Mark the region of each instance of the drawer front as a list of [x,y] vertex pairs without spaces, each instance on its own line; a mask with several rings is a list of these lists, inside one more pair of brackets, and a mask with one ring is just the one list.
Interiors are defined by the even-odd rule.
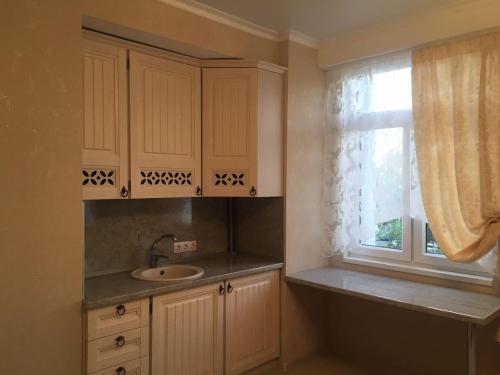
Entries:
[[143,356],[147,356],[149,351],[149,326],[139,328],[135,329],[91,341],[87,343],[87,372],[92,373],[102,369],[117,365],[124,362],[139,358]]
[[97,372],[90,375],[149,375],[149,358],[150,357],[146,356],[139,359],[137,359],[118,364],[114,366]]
[[121,332],[144,326],[149,325],[149,298],[144,299],[107,307],[99,309],[88,311],[87,334],[87,340],[89,341]]

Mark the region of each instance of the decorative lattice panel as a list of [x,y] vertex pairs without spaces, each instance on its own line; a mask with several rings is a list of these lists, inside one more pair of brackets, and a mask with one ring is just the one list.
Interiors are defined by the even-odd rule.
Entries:
[[186,185],[192,185],[192,171],[177,171],[155,170],[141,170],[140,173],[140,180],[141,185],[148,185],[152,186],[157,185],[166,185],[164,186],[173,185],[179,186]]
[[82,186],[116,186],[116,170],[102,169],[84,168],[86,169],[82,169]]
[[214,186],[246,186],[246,173],[241,171],[219,171],[214,173]]

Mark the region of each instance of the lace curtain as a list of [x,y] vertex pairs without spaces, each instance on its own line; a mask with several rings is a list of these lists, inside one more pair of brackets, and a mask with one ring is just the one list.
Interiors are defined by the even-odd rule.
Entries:
[[[401,129],[410,129],[412,120],[411,103],[411,84],[407,70],[412,65],[409,53],[404,53],[360,63],[351,64],[339,67],[327,73],[327,117],[325,135],[323,217],[324,238],[323,251],[325,257],[343,253],[358,244],[358,239],[365,236],[364,232],[373,228],[375,222],[398,216],[404,210],[403,197],[400,193],[392,194],[401,191],[402,172],[395,170],[394,177],[384,182],[384,189],[373,190],[377,177],[374,168],[365,168],[365,173],[361,173],[360,164],[369,165],[378,161],[371,159],[370,147],[380,147],[391,150],[392,144],[377,144],[377,134],[388,129]],[[394,169],[402,169],[401,159],[397,157],[398,150],[394,149]],[[360,223],[360,212],[361,208],[365,213],[372,212],[372,217],[364,217],[364,222]],[[398,136],[398,131],[385,134],[385,140]],[[374,197],[385,205],[374,203]]]

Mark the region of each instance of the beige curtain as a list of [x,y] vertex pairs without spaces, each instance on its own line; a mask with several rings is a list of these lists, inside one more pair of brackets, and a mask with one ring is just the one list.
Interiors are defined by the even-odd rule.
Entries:
[[434,235],[447,257],[455,261],[470,262],[476,260],[493,248],[500,236],[500,33],[498,32],[420,49],[413,51],[413,111],[416,147],[423,200],[428,220]]

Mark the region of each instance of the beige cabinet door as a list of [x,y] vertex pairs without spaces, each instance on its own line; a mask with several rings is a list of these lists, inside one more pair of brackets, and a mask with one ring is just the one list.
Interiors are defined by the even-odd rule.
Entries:
[[233,280],[226,283],[226,368],[226,374],[239,374],[279,357],[279,270]]
[[257,136],[257,68],[203,68],[203,194],[207,196],[249,196],[252,188],[256,188],[257,170],[256,172],[257,154],[256,142]]
[[126,50],[115,46],[84,39],[82,48],[84,104],[83,159],[82,174],[83,199],[104,199],[117,198],[124,197],[128,197],[128,156],[127,81]]
[[201,68],[135,52],[130,50],[130,146],[132,198],[163,197],[181,197],[196,196],[201,187]]
[[182,291],[162,296],[153,297],[152,330],[152,339],[151,354],[152,358],[151,375],[198,375],[223,374],[223,318],[224,295],[219,293],[220,284],[213,284],[193,289]]
[[283,123],[283,74],[259,68],[203,68],[203,196],[253,196],[262,197],[283,195],[283,144],[284,140]]

